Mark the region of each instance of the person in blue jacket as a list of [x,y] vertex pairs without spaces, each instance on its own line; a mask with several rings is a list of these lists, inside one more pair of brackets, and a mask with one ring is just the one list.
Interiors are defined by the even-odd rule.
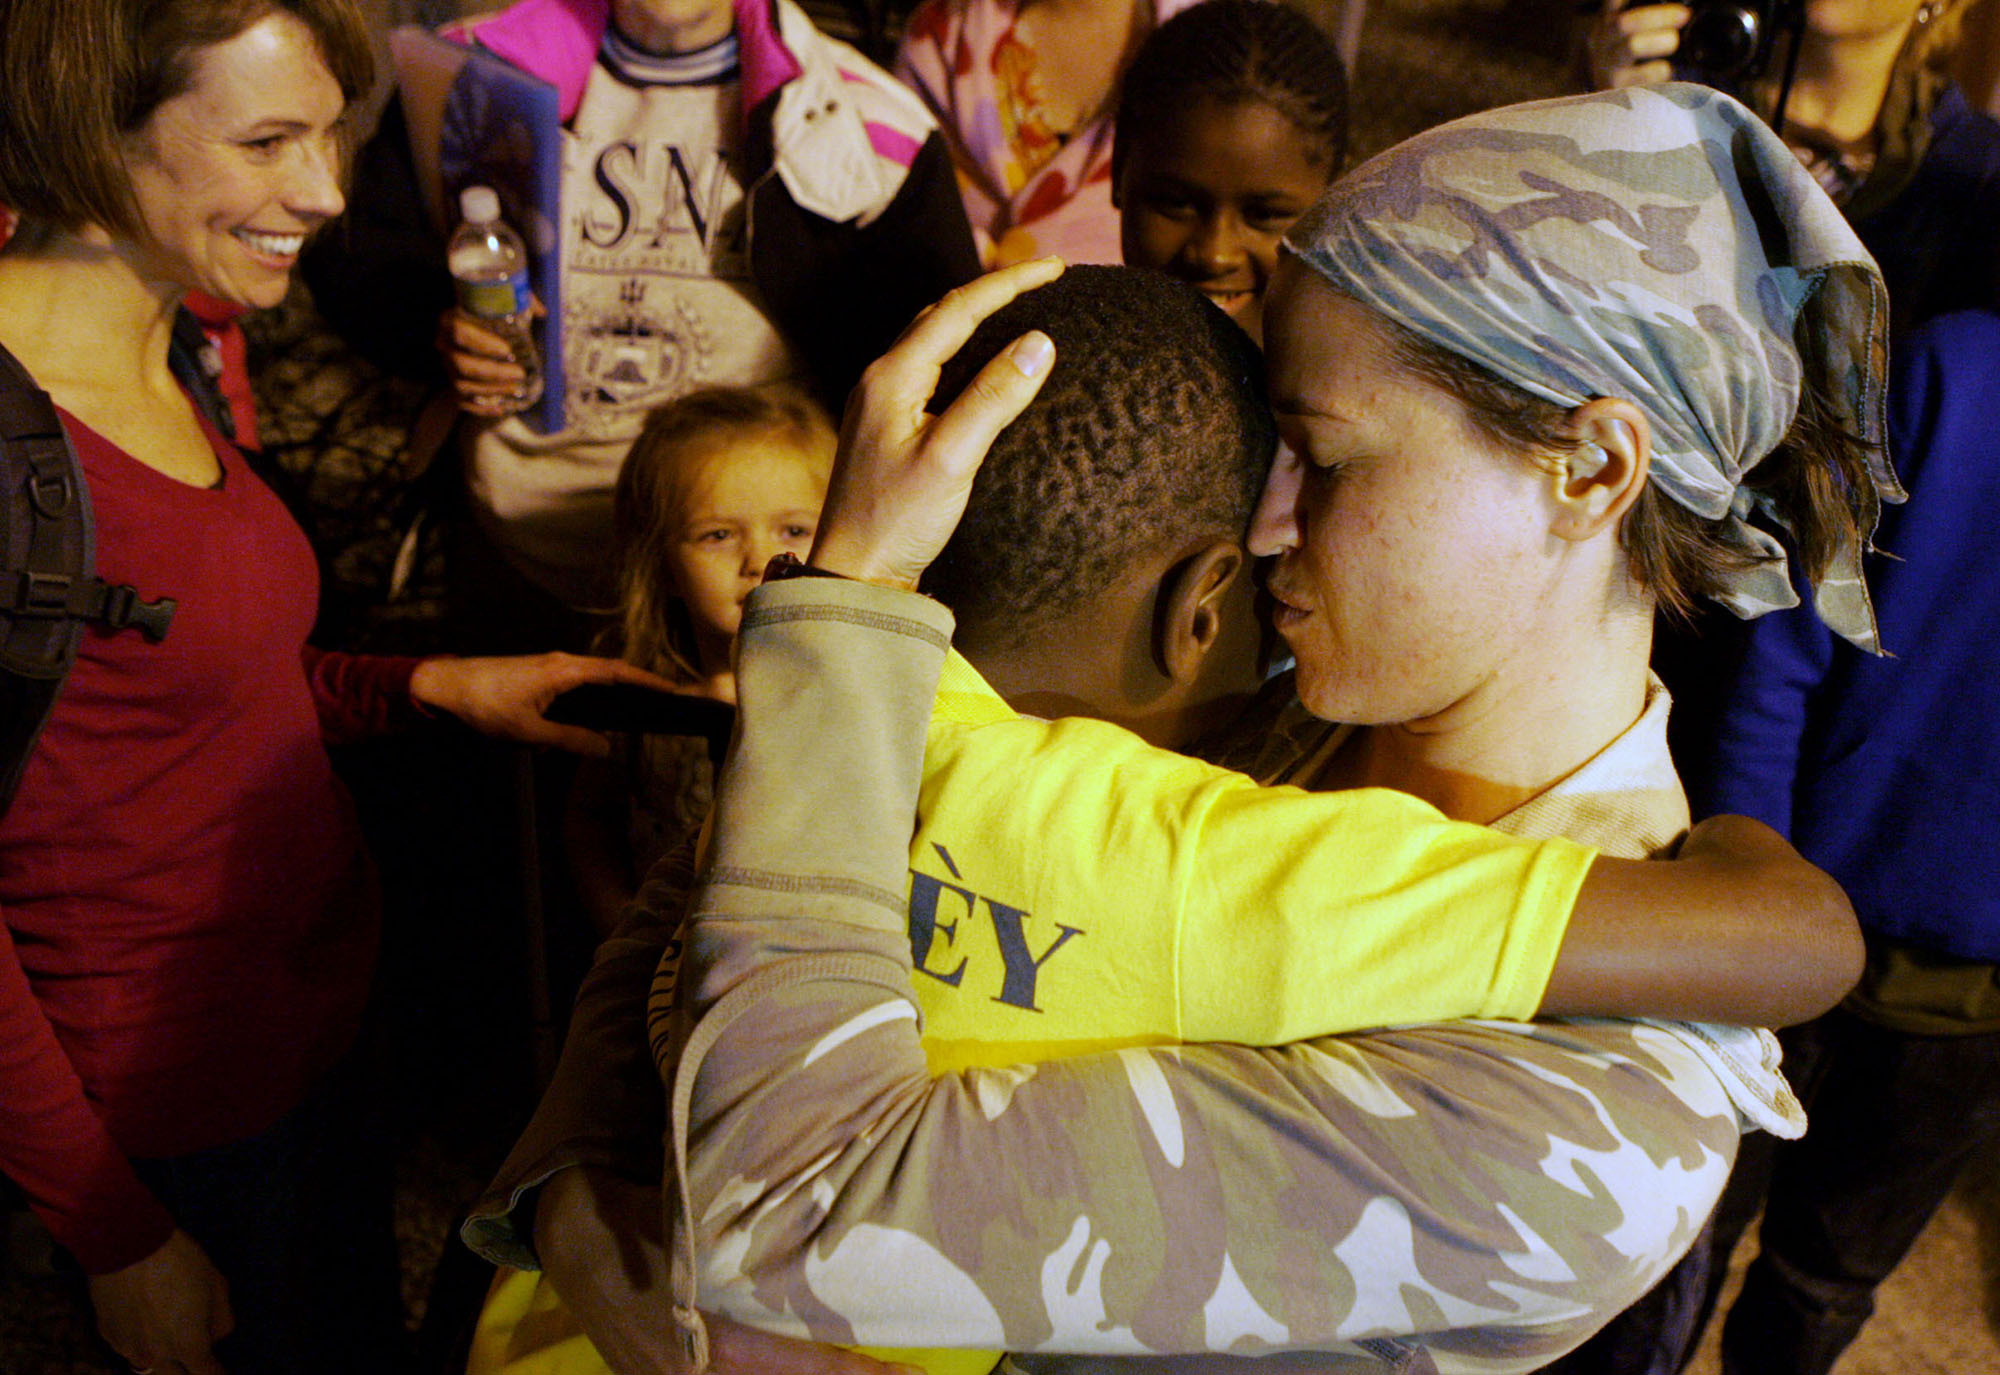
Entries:
[[[1991,399],[2000,384],[2000,311],[1976,310],[1941,316],[1907,336],[1894,363],[1890,440],[1910,500],[1885,510],[1875,541],[1885,555],[1870,576],[1886,657],[1857,654],[1799,611],[1772,614],[1751,625],[1710,744],[1711,773],[1692,798],[1698,813],[1739,812],[1767,821],[1846,887],[1869,941],[1867,974],[1839,1010],[1786,1034],[1786,1070],[1809,1111],[1809,1133],[1775,1149],[1758,1256],[1723,1329],[1724,1372],[1827,1372],[1872,1313],[1874,1288],[1895,1268],[1951,1188],[1965,1160],[2000,1133],[2000,849],[1993,844],[1994,817],[2000,816],[2000,720],[1989,687],[2000,675],[2000,561],[1992,557],[1991,513],[2000,506],[2000,432],[1992,424]],[[1766,1172],[1741,1163],[1718,1219],[1717,1257],[1749,1213]]]

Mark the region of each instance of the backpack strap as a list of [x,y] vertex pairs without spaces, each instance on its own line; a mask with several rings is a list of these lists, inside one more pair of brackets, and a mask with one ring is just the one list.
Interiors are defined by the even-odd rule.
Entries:
[[115,631],[134,626],[155,643],[165,636],[177,604],[168,597],[147,603],[133,587],[105,583],[94,575],[94,535],[88,489],[52,401],[11,354],[0,346],[0,813],[10,804],[29,755],[76,655],[85,622]]

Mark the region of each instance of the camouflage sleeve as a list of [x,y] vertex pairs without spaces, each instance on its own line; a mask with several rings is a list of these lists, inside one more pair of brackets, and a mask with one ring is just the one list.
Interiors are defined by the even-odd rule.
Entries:
[[1458,1023],[1266,1049],[1214,1046],[1132,1051],[930,1079],[919,1043],[901,893],[927,706],[946,625],[912,600],[817,579],[764,590],[743,622],[740,738],[719,792],[716,844],[688,956],[694,1022],[675,1087],[676,1153],[688,1179],[678,1311],[692,1331],[698,1302],[761,1326],[831,1341],[1101,1354],[1328,1351],[1367,1365],[1415,1341],[1444,1369],[1531,1370],[1573,1345],[1649,1287],[1694,1236],[1734,1157],[1739,1120],[1719,1082],[1676,1040],[1642,1026]]

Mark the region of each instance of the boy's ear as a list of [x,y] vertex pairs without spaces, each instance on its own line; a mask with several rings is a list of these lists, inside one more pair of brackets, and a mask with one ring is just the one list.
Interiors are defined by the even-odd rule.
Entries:
[[1580,440],[1574,449],[1558,458],[1559,467],[1552,474],[1555,513],[1550,531],[1560,538],[1580,543],[1616,526],[1644,489],[1650,469],[1650,426],[1642,410],[1622,398],[1596,398],[1571,412]]
[[1163,578],[1159,594],[1154,653],[1157,668],[1172,681],[1186,683],[1196,679],[1207,656],[1223,636],[1226,594],[1237,579],[1248,575],[1248,556],[1236,540],[1220,539],[1171,567]]

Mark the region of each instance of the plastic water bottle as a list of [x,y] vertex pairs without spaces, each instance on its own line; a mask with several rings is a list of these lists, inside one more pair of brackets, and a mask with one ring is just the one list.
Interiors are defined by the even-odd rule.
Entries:
[[460,197],[462,220],[448,247],[448,266],[456,285],[456,299],[460,312],[505,339],[526,376],[521,386],[510,396],[513,411],[532,405],[543,393],[543,373],[531,330],[531,298],[527,254],[521,238],[501,219],[498,196],[489,186],[466,186]]

